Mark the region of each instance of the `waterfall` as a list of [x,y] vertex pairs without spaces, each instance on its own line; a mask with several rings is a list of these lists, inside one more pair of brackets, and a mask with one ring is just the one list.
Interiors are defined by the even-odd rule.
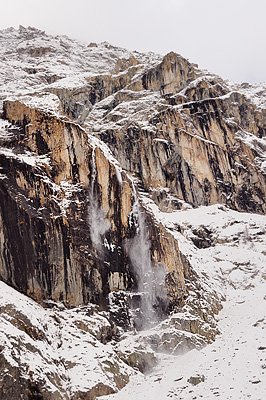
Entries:
[[144,213],[141,211],[141,207],[133,181],[132,182],[134,201],[132,209],[132,218],[136,228],[136,235],[130,243],[129,252],[129,256],[135,273],[137,278],[138,301],[135,305],[137,308],[136,325],[141,329],[148,328],[158,322],[159,316],[157,310],[160,306],[161,301],[166,301],[167,297],[164,289],[165,283],[165,268],[160,265],[152,266],[152,262],[150,254],[150,243],[148,238]]
[[110,222],[105,218],[105,214],[103,210],[99,207],[98,203],[98,199],[96,187],[97,181],[97,171],[95,149],[97,148],[93,145],[92,156],[92,171],[91,186],[89,190],[88,199],[89,206],[88,207],[88,217],[90,229],[90,233],[92,242],[99,251],[99,249],[103,242],[102,236],[110,229]]

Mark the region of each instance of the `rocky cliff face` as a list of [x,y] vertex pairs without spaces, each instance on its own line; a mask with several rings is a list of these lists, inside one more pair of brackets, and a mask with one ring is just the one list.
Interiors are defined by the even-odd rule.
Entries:
[[[3,168],[1,205],[2,213],[2,279],[38,300],[50,298],[77,305],[94,302],[105,305],[111,290],[128,290],[136,286],[136,278],[128,250],[129,243],[137,234],[132,207],[136,201],[133,195],[134,184],[111,158],[106,149],[98,146],[96,141],[89,138],[81,127],[66,119],[48,115],[40,110],[31,108],[17,101],[13,102],[7,101],[4,105],[4,118],[16,126],[16,142],[11,154],[3,150],[1,155]],[[148,220],[147,239],[152,238],[151,263],[163,265],[169,272],[169,280],[175,281],[175,289],[169,288],[174,295],[173,301],[181,301],[185,292],[184,276],[185,272],[177,244],[173,246],[171,253],[167,252],[167,234],[162,227],[156,225],[151,215]]]
[[[185,347],[199,346],[214,339],[217,332],[213,316],[221,307],[222,293],[206,283],[209,278],[198,272],[191,263],[191,253],[183,246],[180,252],[179,240],[184,228],[177,221],[170,224],[160,217],[163,212],[175,216],[177,211],[220,203],[239,211],[265,213],[266,87],[236,86],[201,70],[177,54],[170,53],[164,57],[152,54],[142,54],[113,47],[107,43],[83,45],[64,37],[53,38],[33,28],[2,31],[0,36],[3,65],[1,96],[3,105],[0,128],[0,279],[43,305],[48,301],[63,302],[64,307],[98,305],[113,328],[106,341],[119,337],[119,329],[140,329],[159,322],[171,312],[186,312],[185,317],[172,317],[162,324],[160,333],[155,333],[148,338],[139,337],[140,349],[129,354],[120,348],[116,351],[125,364],[143,371],[146,364],[152,364],[155,356],[144,349],[147,343],[157,350],[180,352]],[[64,385],[73,361],[64,360],[67,366],[58,382],[51,381],[58,391],[53,391],[55,398],[79,398],[94,399],[97,395],[111,393],[121,388],[128,380],[130,372],[122,373],[123,364],[111,371],[115,384],[79,389],[72,381],[69,391]],[[27,390],[45,398],[48,385],[41,382],[37,370],[31,375],[14,370],[22,380],[24,398]],[[216,245],[211,230],[202,224],[190,234],[195,251]],[[6,390],[3,398],[14,399],[18,392]],[[20,70],[19,78],[13,79],[13,64]],[[12,325],[17,326],[19,315],[12,313]],[[57,363],[63,356],[60,352],[57,356]]]
[[[241,93],[228,86],[217,77],[197,76],[194,66],[186,62],[176,55],[169,53],[157,68],[152,69],[142,77],[143,89],[150,89],[145,96],[153,97],[154,101],[149,109],[143,92],[138,103],[131,100],[132,94],[127,93],[123,102],[104,115],[101,120],[98,135],[111,149],[123,168],[139,175],[146,190],[150,192],[162,188],[166,189],[173,195],[195,206],[219,203],[225,203],[236,210],[265,212],[265,178],[261,153],[265,147],[264,139],[266,123],[264,110],[259,110]],[[120,110],[125,109],[125,103],[135,111],[125,117]],[[137,119],[138,108],[140,108],[141,120],[145,115],[145,123]],[[157,86],[153,83],[157,75]],[[98,114],[102,104],[98,104]],[[150,83],[146,84],[147,79]]]

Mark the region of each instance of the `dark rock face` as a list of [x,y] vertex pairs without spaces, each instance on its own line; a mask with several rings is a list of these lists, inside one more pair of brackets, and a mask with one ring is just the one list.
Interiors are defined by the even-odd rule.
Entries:
[[188,382],[192,385],[194,386],[199,384],[200,383],[205,381],[205,379],[204,375],[195,375],[197,376],[193,376],[188,379]]
[[[39,300],[50,298],[72,304],[85,304],[92,301],[106,307],[110,290],[129,290],[135,286],[136,278],[128,255],[126,242],[131,240],[136,234],[136,228],[129,218],[134,199],[132,195],[132,184],[124,173],[120,176],[117,167],[108,160],[100,148],[91,146],[84,131],[76,125],[29,108],[18,102],[5,102],[5,117],[21,128],[17,146],[12,157],[1,154],[2,169],[5,179],[1,180],[1,200],[2,238],[1,277],[8,283]],[[170,268],[169,273],[180,289],[168,288],[174,303],[181,302],[185,292],[183,264],[180,260],[178,246],[173,241],[172,255],[167,254],[167,245],[158,232],[162,229],[156,225],[150,215],[147,220],[148,235],[151,239],[151,257],[155,264],[164,264]],[[43,156],[50,158],[41,164]],[[32,160],[27,162],[25,151]],[[41,161],[38,166],[36,160]]]
[[161,91],[162,95],[166,95],[173,94],[185,88],[190,82],[196,78],[195,67],[194,65],[190,64],[187,60],[173,52],[170,52],[165,56],[160,64],[156,67],[150,70],[142,76],[142,82],[144,90],[150,90]]
[[[8,363],[4,356],[0,355],[0,367],[1,371],[5,370],[6,372],[4,378],[1,383],[0,392],[1,399],[6,400],[12,399],[17,399],[21,398],[21,394],[24,393],[26,399],[28,388],[27,382],[21,377],[20,373],[19,368],[15,368]],[[14,380],[17,383],[14,386]]]

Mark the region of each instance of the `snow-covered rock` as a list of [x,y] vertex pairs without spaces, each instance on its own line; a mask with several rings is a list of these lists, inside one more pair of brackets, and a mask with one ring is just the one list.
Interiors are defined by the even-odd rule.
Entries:
[[265,286],[266,198],[265,164],[266,100],[265,85],[233,84],[202,70],[179,55],[172,52],[163,57],[152,53],[131,52],[105,43],[81,43],[64,36],[51,36],[34,28],[20,26],[18,30],[11,28],[0,32],[0,94],[1,108],[0,131],[0,305],[0,359],[1,399],[8,400],[21,398],[66,399],[94,399],[98,396],[121,399],[215,398],[262,399],[264,366],[261,354],[265,351],[263,303]]

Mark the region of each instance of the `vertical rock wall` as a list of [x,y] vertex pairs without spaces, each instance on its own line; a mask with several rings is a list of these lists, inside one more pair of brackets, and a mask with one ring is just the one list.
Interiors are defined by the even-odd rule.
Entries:
[[[130,290],[135,287],[137,277],[132,268],[132,264],[128,254],[129,241],[136,235],[136,228],[130,219],[134,197],[132,193],[132,182],[104,153],[93,141],[80,126],[69,121],[28,107],[21,102],[5,102],[4,117],[21,129],[16,146],[11,153],[1,153],[2,174],[0,202],[2,227],[0,244],[1,248],[1,278],[13,286],[39,300],[51,298],[73,304],[80,304],[92,301],[105,306],[109,291],[114,290]],[[172,243],[163,228],[155,224],[152,216],[147,215],[147,234],[152,243],[151,254],[153,266],[163,265],[171,277],[168,292],[173,304],[181,304],[185,293],[184,270],[177,243]]]

